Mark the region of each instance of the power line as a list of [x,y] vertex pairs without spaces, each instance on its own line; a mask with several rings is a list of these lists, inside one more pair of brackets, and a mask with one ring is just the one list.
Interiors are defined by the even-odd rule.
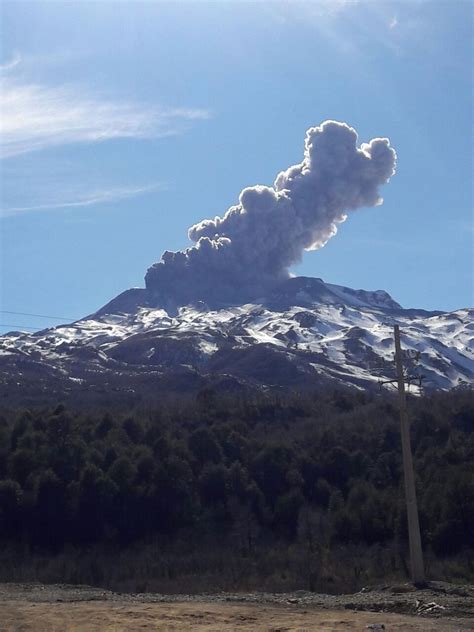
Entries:
[[27,329],[28,330],[35,331],[39,331],[44,328],[38,327],[32,327],[16,324],[7,324],[2,323],[1,322],[0,327],[11,327],[18,328],[21,330]]
[[65,317],[61,317],[49,315],[44,315],[31,313],[12,311],[4,310],[0,310],[0,313],[15,315],[30,316],[41,318],[45,318],[57,320],[63,320],[72,321],[76,320],[75,318]]

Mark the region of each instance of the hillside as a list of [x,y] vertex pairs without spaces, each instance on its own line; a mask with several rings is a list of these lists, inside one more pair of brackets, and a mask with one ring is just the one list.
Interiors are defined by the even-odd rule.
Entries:
[[12,332],[0,338],[0,393],[6,406],[47,401],[51,396],[79,401],[89,397],[92,402],[106,399],[111,395],[128,403],[175,392],[192,394],[209,385],[227,392],[274,388],[318,389],[343,385],[361,389],[377,389],[380,379],[393,379],[393,323],[401,325],[403,348],[420,354],[412,373],[423,376],[424,389],[450,389],[471,383],[474,370],[473,333],[474,309],[462,309],[451,313],[404,309],[385,292],[356,290],[326,283],[319,279],[296,277],[282,283],[266,296],[250,304],[205,304],[201,302],[183,306],[158,304],[152,293],[144,289],[134,289],[124,292],[94,314],[75,322],[34,333]]

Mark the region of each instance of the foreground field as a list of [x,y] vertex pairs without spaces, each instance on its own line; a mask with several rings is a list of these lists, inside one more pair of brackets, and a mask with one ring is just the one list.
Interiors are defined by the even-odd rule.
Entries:
[[441,588],[425,591],[413,591],[402,586],[389,589],[341,596],[315,595],[309,593],[275,594],[225,594],[196,596],[143,594],[135,595],[114,593],[90,587],[4,584],[0,588],[0,632],[62,632],[66,631],[103,632],[119,632],[145,630],[217,632],[236,630],[284,632],[362,630],[373,624],[384,624],[386,631],[426,632],[431,631],[460,632],[474,629],[474,602],[471,588]]
[[342,611],[326,611],[302,610],[296,606],[271,606],[218,603],[125,604],[100,602],[65,603],[45,603],[37,604],[11,601],[0,604],[1,621],[0,630],[7,632],[61,632],[66,631],[109,632],[145,630],[181,631],[188,630],[197,630],[201,632],[216,632],[238,630],[284,632],[300,632],[312,630],[334,632],[344,630],[364,630],[371,624],[384,624],[386,630],[427,632],[434,630],[449,632],[473,629],[474,622],[446,619],[440,620],[387,613],[377,613]]

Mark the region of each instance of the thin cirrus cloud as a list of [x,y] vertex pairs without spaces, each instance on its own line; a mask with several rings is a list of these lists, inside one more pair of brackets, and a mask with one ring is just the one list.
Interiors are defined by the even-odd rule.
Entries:
[[30,212],[93,206],[101,204],[111,203],[141,195],[158,191],[165,187],[160,183],[156,183],[138,187],[116,187],[103,190],[93,191],[85,195],[74,197],[71,195],[61,200],[57,200],[34,205],[24,206],[9,207],[1,209],[0,215],[4,217]]
[[6,72],[11,70],[17,66],[21,63],[22,59],[21,55],[17,52],[15,52],[13,56],[10,60],[3,64],[0,64],[0,72]]
[[[159,107],[130,102],[117,102],[96,96],[87,96],[82,86],[74,85],[48,86],[39,84],[19,82],[2,72],[2,86],[1,123],[1,157],[6,158],[50,147],[74,143],[92,143],[121,138],[156,138],[181,133],[194,121],[207,119],[211,116],[208,110],[179,107]],[[17,66],[18,61],[14,60],[1,68],[3,72]]]

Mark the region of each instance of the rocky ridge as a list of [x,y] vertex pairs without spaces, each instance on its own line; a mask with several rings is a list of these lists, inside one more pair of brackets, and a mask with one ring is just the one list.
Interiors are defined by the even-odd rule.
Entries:
[[474,372],[474,310],[467,308],[448,313],[403,308],[384,291],[353,290],[311,278],[295,277],[281,284],[266,297],[245,305],[207,305],[202,302],[183,306],[157,304],[149,290],[135,288],[124,292],[95,313],[76,322],[32,333],[12,332],[0,338],[0,393],[5,403],[30,393],[32,398],[53,393],[64,396],[70,394],[119,393],[124,397],[142,397],[148,393],[193,392],[210,385],[225,390],[252,388],[313,388],[345,385],[361,389],[379,388],[379,381],[393,379],[393,323],[401,325],[403,348],[418,358],[410,370],[414,377],[412,392],[418,392],[419,375],[425,389],[448,389],[471,385]]

